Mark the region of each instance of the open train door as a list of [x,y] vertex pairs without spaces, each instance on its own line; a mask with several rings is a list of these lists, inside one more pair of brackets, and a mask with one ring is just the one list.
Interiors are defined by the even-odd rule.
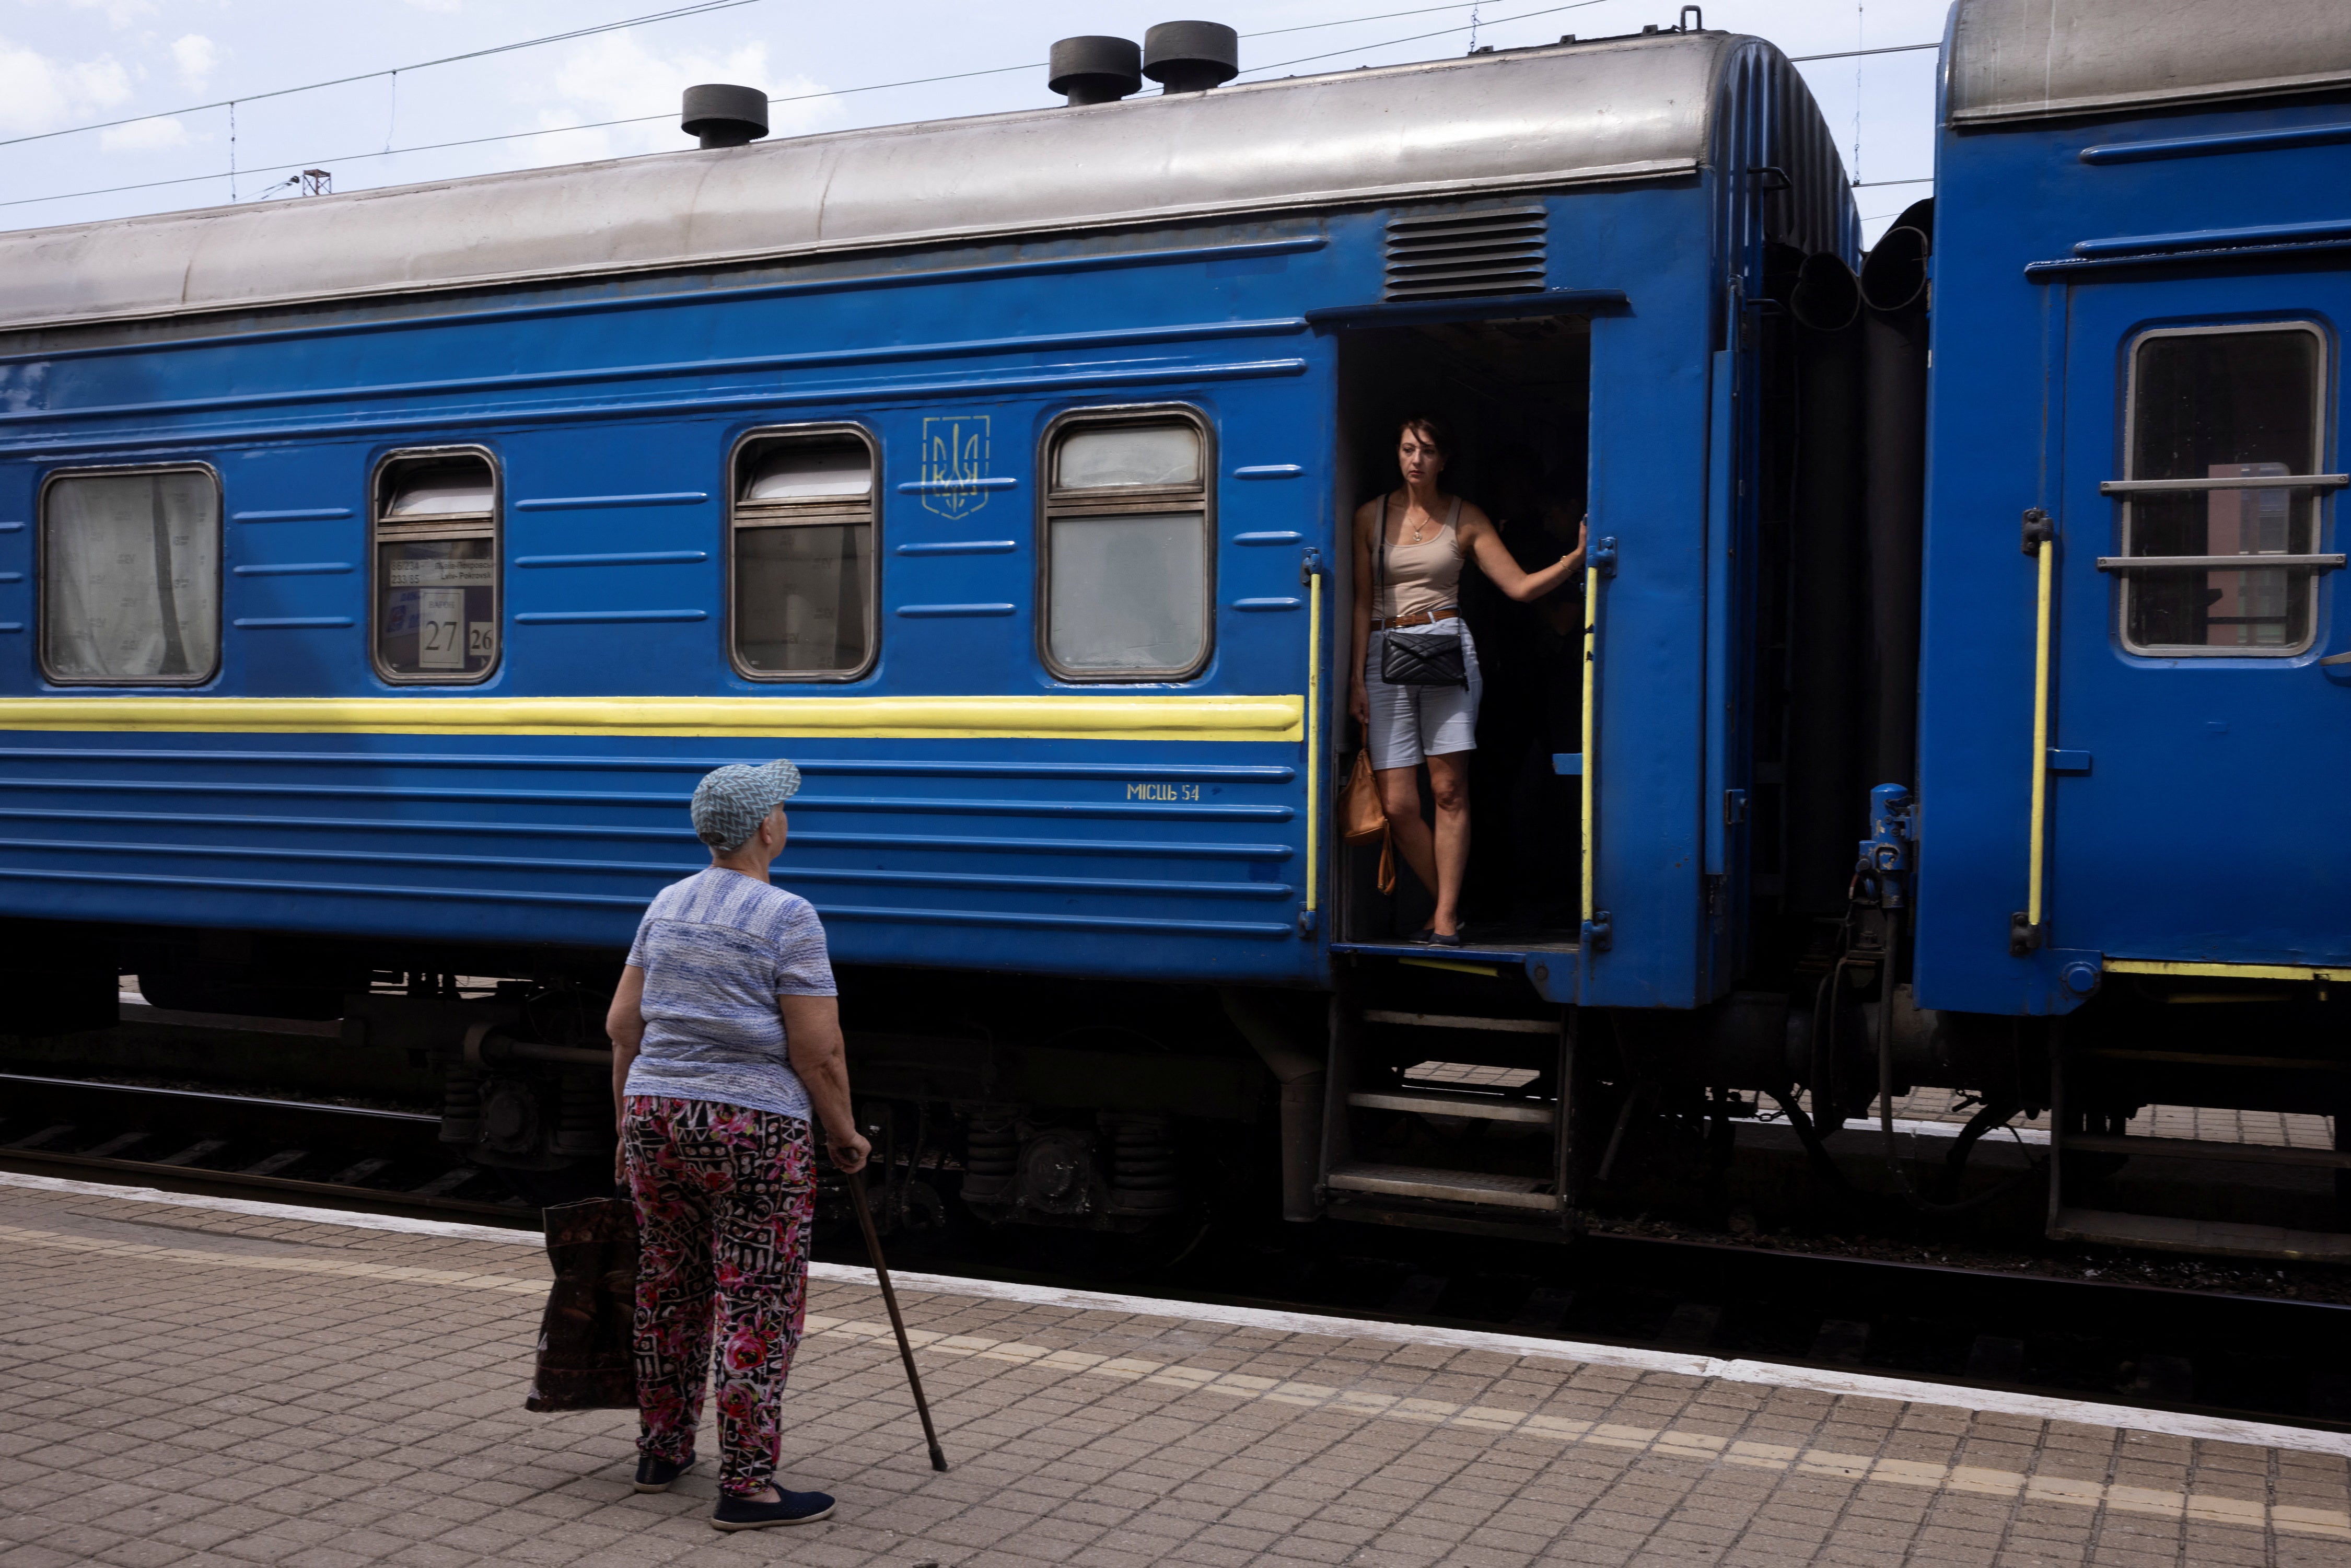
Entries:
[[2083,998],[2113,972],[2270,980],[2351,969],[2351,839],[2327,827],[2325,800],[2351,772],[2351,627],[2335,614],[2345,559],[2335,520],[2342,487],[2342,325],[2351,319],[2351,277],[2339,271],[2247,272],[2240,262],[2216,277],[2177,267],[2064,280],[2066,354],[2057,514],[2047,571],[2046,734],[2042,737],[2040,906],[2019,921],[2018,946],[2057,948],[2059,985]]

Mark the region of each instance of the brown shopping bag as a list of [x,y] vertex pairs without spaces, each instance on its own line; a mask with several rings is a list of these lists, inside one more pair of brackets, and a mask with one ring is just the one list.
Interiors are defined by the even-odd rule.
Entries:
[[546,1243],[555,1277],[543,1314],[533,1377],[525,1407],[532,1412],[637,1408],[632,1351],[633,1317],[638,1257],[638,1235],[633,1203],[625,1198],[590,1198],[544,1209]]
[[1343,841],[1350,844],[1366,844],[1377,838],[1383,845],[1376,885],[1383,894],[1394,893],[1395,879],[1392,835],[1367,750],[1358,753],[1340,802],[1340,821]]

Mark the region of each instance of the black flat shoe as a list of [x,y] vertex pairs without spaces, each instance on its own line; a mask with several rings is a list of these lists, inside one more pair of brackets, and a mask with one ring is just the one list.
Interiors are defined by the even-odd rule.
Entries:
[[835,1499],[822,1492],[796,1492],[778,1488],[779,1500],[767,1504],[722,1495],[710,1522],[719,1531],[741,1531],[811,1522],[829,1518],[834,1511]]
[[1432,927],[1422,939],[1427,945],[1441,947],[1460,948],[1464,942],[1458,933],[1444,934],[1435,932]]
[[675,1479],[692,1469],[695,1461],[692,1457],[679,1463],[647,1456],[641,1457],[634,1480],[634,1490],[639,1493],[659,1493],[667,1491]]

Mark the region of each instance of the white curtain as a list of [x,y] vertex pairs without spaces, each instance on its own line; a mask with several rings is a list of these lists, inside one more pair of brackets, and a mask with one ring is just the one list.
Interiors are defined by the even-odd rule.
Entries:
[[217,492],[210,474],[178,470],[66,477],[51,485],[46,497],[43,537],[45,658],[49,674],[62,679],[169,682],[204,678],[214,671],[218,652],[220,523]]

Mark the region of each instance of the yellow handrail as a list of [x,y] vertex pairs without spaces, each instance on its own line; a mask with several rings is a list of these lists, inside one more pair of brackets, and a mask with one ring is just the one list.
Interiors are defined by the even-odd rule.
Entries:
[[1310,570],[1310,641],[1307,693],[1307,824],[1305,909],[1311,914],[1317,909],[1319,882],[1321,724],[1320,659],[1323,576],[1320,570]]
[[1596,623],[1600,573],[1587,555],[1584,591],[1583,665],[1582,682],[1580,800],[1581,920],[1588,925],[1596,915],[1593,821],[1596,770],[1594,748],[1596,679]]
[[2037,594],[2034,705],[2028,885],[2026,921],[2036,936],[2043,922],[2043,889],[2045,872],[2045,829],[2047,800],[2051,630],[2053,604],[2053,540],[2043,538],[2037,545],[2038,584]]

